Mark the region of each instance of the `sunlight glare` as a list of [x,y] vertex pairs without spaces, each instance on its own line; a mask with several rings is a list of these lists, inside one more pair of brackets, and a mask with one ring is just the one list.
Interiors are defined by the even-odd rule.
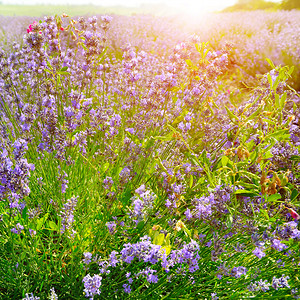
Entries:
[[[184,7],[185,13],[186,13],[191,16],[200,16],[207,13],[209,10],[208,5],[206,4],[201,1],[197,0],[191,0],[188,5]],[[205,2],[207,3],[206,0]]]

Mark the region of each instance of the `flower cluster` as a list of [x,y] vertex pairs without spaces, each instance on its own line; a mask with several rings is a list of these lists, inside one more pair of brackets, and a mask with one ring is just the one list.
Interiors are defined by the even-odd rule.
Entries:
[[68,199],[66,203],[64,203],[63,207],[60,212],[61,220],[61,233],[63,233],[66,231],[71,231],[71,236],[75,236],[74,235],[76,232],[72,229],[72,225],[74,221],[74,213],[76,208],[77,200],[78,202],[78,197],[74,197],[74,195],[72,198]]
[[10,207],[19,211],[23,209],[25,204],[21,202],[24,197],[29,195],[30,189],[28,185],[29,181],[30,171],[34,171],[34,165],[28,162],[26,158],[24,158],[25,154],[28,149],[28,143],[23,139],[18,138],[11,146],[6,144],[3,140],[0,140],[0,150],[1,148],[0,157],[0,175],[1,179],[0,184],[0,200],[8,199]]
[[135,191],[137,195],[132,197],[131,199],[132,203],[131,205],[131,209],[129,213],[131,219],[137,224],[145,218],[146,218],[148,213],[153,209],[154,202],[157,196],[152,192],[150,190],[146,190],[145,185],[142,185],[137,189]]

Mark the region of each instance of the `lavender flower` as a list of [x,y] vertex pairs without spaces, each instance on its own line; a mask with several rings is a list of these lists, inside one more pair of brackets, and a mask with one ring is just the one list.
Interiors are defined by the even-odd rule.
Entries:
[[118,265],[119,259],[117,257],[118,252],[116,251],[112,251],[109,258],[110,266],[115,267],[116,267],[117,263]]
[[89,252],[85,252],[84,254],[83,252],[84,258],[83,260],[82,260],[84,264],[88,265],[89,264],[91,263],[92,255],[93,254]]
[[11,231],[12,232],[16,234],[20,234],[24,229],[24,225],[23,227],[20,223],[17,223],[15,228],[12,228]]
[[130,169],[128,167],[124,167],[121,171],[119,175],[120,177],[120,181],[126,183],[131,179],[130,174]]
[[231,275],[235,277],[235,278],[239,278],[243,275],[246,275],[247,271],[247,269],[245,267],[241,266],[237,267],[234,267],[231,271]]
[[248,290],[253,292],[254,291],[261,291],[265,292],[270,289],[271,288],[269,288],[271,284],[270,283],[269,284],[267,280],[263,281],[261,280],[263,279],[260,280],[253,283],[250,283],[249,287],[248,285]]
[[116,233],[116,226],[117,226],[115,222],[111,221],[112,222],[107,222],[106,225],[108,228],[110,234],[112,235]]
[[281,242],[281,241],[277,239],[273,239],[272,242],[271,246],[278,251],[281,251],[287,248],[287,246]]
[[258,257],[260,259],[266,255],[262,250],[261,248],[257,247],[253,250],[253,251],[252,253]]
[[[74,222],[74,213],[78,199],[78,197],[73,197],[69,199],[68,199],[66,203],[63,206],[63,207],[60,212],[61,220],[61,234],[62,234],[67,230],[71,230],[73,222]],[[75,233],[74,231],[73,234]]]
[[130,294],[131,292],[131,288],[130,284],[123,284],[124,292]]
[[50,290],[50,295],[49,300],[58,300],[58,297],[55,291],[54,287],[53,286]]
[[131,198],[132,202],[131,209],[129,214],[131,218],[136,224],[143,220],[153,208],[153,204],[156,198],[156,195],[152,192],[148,190],[147,192],[144,187],[146,186],[142,185],[136,191],[138,195]]
[[106,177],[103,181],[103,187],[108,190],[110,190],[114,182],[113,181],[111,177]]
[[21,300],[39,300],[40,298],[41,297],[34,296],[32,292],[31,294],[26,293],[25,296],[26,297]]
[[85,295],[87,298],[90,297],[90,299],[93,299],[95,295],[100,295],[101,292],[100,289],[99,289],[102,283],[102,277],[98,275],[90,276],[90,273],[83,278],[84,288]]
[[219,298],[216,293],[211,293],[212,300],[218,300]]
[[290,287],[288,283],[289,276],[284,276],[284,273],[279,279],[275,277],[273,277],[272,282],[272,287],[277,290],[280,288],[286,288],[284,287],[290,288]]

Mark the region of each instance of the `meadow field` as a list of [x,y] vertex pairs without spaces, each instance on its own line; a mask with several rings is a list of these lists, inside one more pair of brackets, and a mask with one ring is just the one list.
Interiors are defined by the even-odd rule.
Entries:
[[223,13],[191,18],[178,15],[158,16],[147,14],[112,14],[100,13],[96,16],[54,15],[42,17],[0,15],[0,299],[167,299],[300,299],[300,86],[300,10],[268,12],[262,11]]
[[93,5],[87,3],[87,5],[0,5],[0,15],[5,16],[27,16],[36,17],[40,18],[44,16],[55,15],[61,15],[67,12],[69,16],[73,17],[80,16],[88,16],[109,14],[120,15],[125,15],[129,16],[135,14],[167,15],[174,14],[174,8],[173,10],[169,7],[165,5],[146,4],[135,7],[122,6],[118,5],[112,6],[107,6]]

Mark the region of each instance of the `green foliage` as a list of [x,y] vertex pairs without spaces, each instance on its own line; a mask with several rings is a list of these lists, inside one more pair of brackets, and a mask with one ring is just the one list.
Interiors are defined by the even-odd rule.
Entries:
[[279,5],[280,4],[269,1],[261,0],[239,0],[236,4],[225,9],[223,10],[226,12],[240,11],[257,10],[269,10],[273,9],[274,10],[279,9]]
[[281,8],[286,10],[299,9],[300,7],[300,2],[297,0],[282,0],[281,4]]
[[[88,36],[71,18],[61,31],[63,19],[56,17],[53,21],[58,30],[56,34],[58,49],[52,51],[46,41],[42,46],[47,55],[40,72],[29,74],[38,78],[36,84],[28,85],[19,91],[24,103],[19,105],[17,97],[4,97],[1,118],[7,134],[1,134],[1,149],[9,149],[0,156],[11,157],[10,168],[18,161],[12,144],[19,138],[26,139],[28,147],[25,158],[36,166],[28,179],[31,192],[24,196],[22,210],[13,210],[10,196],[5,196],[0,203],[0,297],[18,299],[31,291],[43,299],[47,298],[50,288],[54,287],[60,299],[85,299],[82,280],[87,274],[98,275],[101,269],[102,280],[100,299],[210,299],[215,292],[221,299],[273,298],[282,299],[292,296],[292,290],[299,286],[299,241],[289,233],[288,238],[279,238],[279,229],[294,218],[288,211],[299,209],[299,148],[291,138],[291,125],[300,107],[294,100],[298,95],[287,83],[295,68],[290,66],[275,66],[271,60],[267,60],[272,70],[260,77],[255,88],[231,92],[233,74],[239,79],[241,70],[229,71],[224,61],[231,53],[223,49],[217,54],[208,43],[187,44],[180,54],[175,84],[163,85],[167,79],[159,77],[167,73],[166,58],[152,55],[149,66],[155,61],[163,68],[143,74],[144,78],[136,83],[123,71],[126,55],[119,61],[110,58],[108,46],[104,43],[99,54],[86,44]],[[145,261],[146,247],[130,262],[120,259],[120,251],[129,245],[135,245],[146,235],[150,237],[151,245],[160,246],[158,253],[179,258],[168,270],[161,262]],[[80,66],[91,71],[77,81],[71,67],[63,66],[61,45],[68,47],[73,44],[74,57],[85,62]],[[264,293],[247,288],[254,280],[266,280],[271,283],[274,277],[280,278],[283,274],[290,276],[289,287],[268,290]],[[28,130],[23,130],[20,115],[26,114],[31,106],[36,104],[37,113]],[[196,247],[197,268],[191,271],[192,256],[185,257],[187,245]],[[151,282],[140,274],[150,268],[158,277],[157,282]],[[122,287],[129,282],[128,275],[134,279],[131,294],[126,294]],[[112,251],[116,251],[121,263],[108,265]],[[144,104],[153,81],[156,85],[148,105]],[[116,78],[122,93],[117,94],[110,90]],[[41,56],[34,43],[30,50],[34,60]],[[259,258],[252,251],[261,246],[266,256]],[[0,90],[15,95],[14,86],[6,83],[6,89]],[[47,150],[40,150],[47,127]],[[273,242],[278,239],[285,251],[276,250]],[[53,95],[53,104],[44,103],[40,100]],[[22,74],[15,81],[19,87],[24,83]],[[88,251],[94,257],[88,264],[85,255]],[[133,86],[138,98],[127,92]],[[76,91],[80,96],[76,101],[70,96]],[[285,151],[294,154],[284,158]],[[53,87],[53,92],[41,90]],[[54,112],[47,120],[44,115]],[[143,64],[139,72],[146,71]],[[31,36],[40,34],[37,29]],[[239,5],[249,5],[244,0]],[[64,152],[60,153],[63,140]],[[101,42],[94,37],[93,43]],[[62,44],[64,38],[69,42]]]

